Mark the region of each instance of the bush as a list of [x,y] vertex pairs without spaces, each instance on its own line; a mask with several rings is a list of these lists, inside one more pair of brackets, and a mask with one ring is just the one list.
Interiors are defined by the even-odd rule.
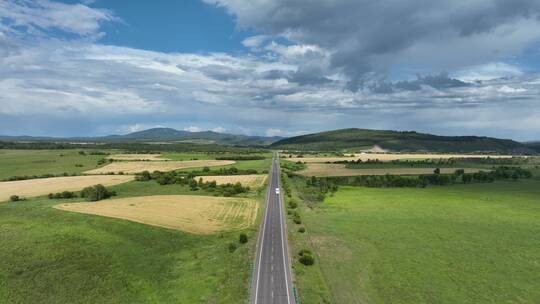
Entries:
[[231,253],[235,251],[237,248],[237,244],[235,243],[229,243],[228,248],[229,252],[231,252]]
[[243,244],[248,242],[248,239],[247,234],[243,233],[242,232],[239,236],[239,241],[242,245]]
[[58,193],[50,193],[48,196],[49,199],[68,199],[77,197],[76,193],[75,192],[65,191],[64,192]]
[[18,195],[13,195],[10,197],[10,201],[15,202],[22,200]]
[[152,179],[151,175],[149,171],[143,171],[143,172],[136,174],[135,180],[136,179],[138,181],[148,181]]
[[289,205],[288,203],[289,208],[293,209],[297,208],[298,205],[296,201],[293,200],[289,201]]
[[299,252],[299,262],[306,266],[313,265],[315,261],[315,260],[311,251],[306,249],[304,249]]
[[302,222],[300,216],[296,211],[293,215],[293,222],[296,224],[301,224]]
[[299,233],[304,233],[305,231],[305,227],[300,227],[298,230]]
[[81,197],[85,198],[88,201],[97,201],[111,197],[116,195],[116,192],[107,190],[103,185],[99,184],[97,185],[96,185],[84,188],[81,192]]

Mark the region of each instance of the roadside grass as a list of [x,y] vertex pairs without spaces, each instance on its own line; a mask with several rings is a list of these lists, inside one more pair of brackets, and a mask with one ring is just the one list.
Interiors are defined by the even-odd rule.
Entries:
[[103,155],[80,155],[78,150],[6,150],[2,149],[0,152],[0,179],[5,179],[14,176],[53,174],[61,174],[65,172],[70,174],[75,173],[81,173],[98,167],[97,163],[99,159],[107,157]]
[[[303,234],[297,230],[301,227],[305,227],[304,223],[299,225],[294,223],[292,219],[292,215],[287,213],[299,212],[302,216],[307,207],[303,204],[298,204],[298,207],[294,209],[288,208],[288,203],[292,200],[300,202],[299,194],[296,188],[301,185],[296,185],[291,188],[291,196],[285,195],[285,205],[289,246],[289,252],[291,259],[291,266],[293,269],[293,277],[297,296],[300,300],[300,303],[333,303],[330,291],[324,278],[320,266],[320,261],[316,259],[315,264],[310,266],[303,265],[298,260],[298,251],[305,249],[314,251],[310,238],[310,231],[308,228]],[[282,177],[282,183],[293,183],[295,180],[289,179],[285,173]]]
[[[540,263],[540,203],[540,178],[535,179],[485,184],[459,185],[421,189],[411,188],[376,188],[342,187],[332,196],[328,196],[322,205],[313,209],[303,207],[302,217],[305,223],[310,243],[315,249],[322,272],[336,303],[540,303]],[[301,294],[313,292],[299,284]]]

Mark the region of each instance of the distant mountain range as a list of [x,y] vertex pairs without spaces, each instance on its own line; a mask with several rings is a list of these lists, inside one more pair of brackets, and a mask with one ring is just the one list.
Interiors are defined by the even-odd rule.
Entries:
[[205,144],[210,144],[212,143],[226,145],[251,146],[265,146],[284,138],[280,137],[250,136],[221,133],[210,131],[193,132],[178,130],[171,128],[154,128],[122,135],[112,135],[100,137],[73,137],[67,138],[45,137],[19,136],[0,136],[0,140],[7,141],[43,141],[66,142],[181,142]]
[[0,141],[18,141],[31,142],[36,141],[59,142],[104,142],[108,143],[121,142],[168,143],[186,143],[232,145],[237,146],[264,146],[274,149],[280,149],[310,151],[330,151],[347,150],[351,151],[366,150],[376,147],[384,150],[405,152],[410,151],[457,152],[495,152],[524,154],[531,153],[540,153],[540,142],[521,143],[513,140],[474,136],[441,136],[410,131],[375,130],[351,128],[310,134],[287,138],[276,137],[237,135],[210,131],[192,132],[167,128],[153,128],[124,135],[112,135],[100,137],[80,137],[64,138],[21,136],[0,136]]
[[369,149],[375,146],[392,151],[401,151],[401,152],[412,151],[457,152],[493,152],[516,153],[529,153],[540,152],[540,143],[522,143],[506,139],[500,139],[488,137],[468,136],[440,136],[409,131],[399,131],[377,130],[351,128],[304,135],[283,139],[273,143],[269,146],[276,149],[325,151],[338,150],[356,150]]

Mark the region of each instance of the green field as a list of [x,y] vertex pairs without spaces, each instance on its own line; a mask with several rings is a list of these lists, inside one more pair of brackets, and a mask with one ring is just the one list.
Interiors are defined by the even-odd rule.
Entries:
[[98,160],[107,156],[101,155],[80,155],[78,150],[0,150],[0,179],[5,179],[14,176],[53,174],[61,174],[65,172],[70,174],[79,173],[96,168]]
[[241,246],[233,254],[228,251],[227,244],[237,240],[237,233],[212,236],[201,236],[120,220],[61,211],[51,208],[57,201],[45,199],[37,199],[18,203],[4,203],[0,205],[0,234],[2,238],[0,249],[0,297],[3,303],[241,303],[247,296],[247,286],[251,268],[251,246]]
[[[300,271],[305,270],[316,276],[318,268],[331,292],[332,302],[339,303],[540,303],[540,249],[540,179],[512,182],[499,182],[488,184],[461,185],[421,189],[411,188],[395,188],[391,189],[343,187],[313,210],[302,206],[302,215],[307,231],[304,242],[317,252],[317,264],[310,268],[297,265]],[[306,283],[314,279],[297,272],[298,279],[304,283],[299,285],[300,294],[311,293]],[[318,301],[324,297],[320,295],[314,298]],[[324,292],[314,287],[318,293]]]
[[[226,232],[209,236],[197,235],[111,218],[69,212],[53,209],[53,205],[68,201],[37,198],[19,202],[0,203],[0,298],[2,303],[232,303],[243,303],[248,296],[257,226],[245,230],[250,240],[247,245],[238,245],[238,249],[231,253],[228,247],[230,243],[238,243],[238,232]],[[75,163],[94,164],[103,156],[80,156],[77,150],[55,151],[12,151],[0,150],[1,164],[11,165],[4,176],[52,173],[62,173]],[[159,185],[154,181],[140,182],[134,181],[109,188],[117,192],[117,197],[124,197],[169,194],[215,195],[204,190],[190,191],[188,186],[174,185]],[[240,162],[244,168],[262,168],[269,160]],[[262,200],[262,190],[255,189],[241,196]],[[177,153],[175,157],[196,157],[204,154]],[[54,162],[37,162],[38,166],[32,165],[34,160],[54,160]]]

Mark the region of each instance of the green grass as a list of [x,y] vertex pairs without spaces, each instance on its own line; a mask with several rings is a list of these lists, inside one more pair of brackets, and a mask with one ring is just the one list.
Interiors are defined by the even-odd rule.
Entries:
[[[254,169],[261,173],[265,170],[269,170],[271,166],[272,160],[271,158],[264,158],[266,159],[258,160],[236,161],[237,162],[231,165],[221,166],[213,166],[209,168],[212,170],[218,170],[221,168],[228,168],[235,167],[238,169],[246,170],[249,169]],[[199,171],[203,168],[187,168],[189,169],[176,170],[179,172],[189,172],[197,170]]]
[[[216,194],[215,192],[211,192],[203,189],[199,189],[195,191],[190,190],[189,186],[185,185],[172,184],[168,185],[159,185],[155,180],[145,182],[139,181],[133,181],[107,188],[113,190],[117,193],[116,198],[154,195],[203,195],[212,196]],[[246,197],[259,198],[265,187],[261,187],[256,189],[252,189],[247,193],[236,195],[238,197]]]
[[[305,226],[304,222],[300,225],[293,222],[291,214],[287,214],[287,226],[289,245],[290,256],[292,257],[292,264],[295,280],[295,287],[297,296],[301,303],[331,303],[331,296],[329,288],[323,276],[318,259],[314,265],[310,266],[305,266],[298,261],[298,252],[303,249],[314,250],[309,237],[310,233],[309,229],[303,233],[299,233],[298,229]],[[291,196],[285,195],[285,204],[289,212],[300,212],[306,207],[300,203],[296,209],[288,208],[288,202],[292,200],[299,202],[300,200],[297,189],[297,187],[291,187]],[[295,181],[290,179],[284,174],[282,180],[282,188],[285,183],[291,184]]]
[[199,160],[214,159],[213,155],[208,153],[190,152],[165,152],[167,153],[162,153],[162,158],[167,159],[176,160],[174,161],[195,160]]
[[318,255],[318,262],[336,303],[540,303],[540,217],[540,179],[515,182],[503,182],[418,189],[386,189],[343,187],[331,197],[327,197],[323,205],[312,210],[304,207],[302,215],[309,233],[309,240]]
[[[242,246],[238,242],[239,231],[207,236],[196,235],[132,222],[123,220],[56,210],[50,207],[67,200],[50,200],[42,197],[20,202],[0,203],[0,298],[2,303],[207,303],[244,303],[248,296],[258,224],[244,231],[248,234],[249,242]],[[187,186],[173,185],[159,185],[155,181],[143,182],[134,181],[108,188],[116,191],[119,197],[177,194],[202,195],[214,195],[203,190],[191,191]],[[70,158],[79,162],[77,151],[27,151],[31,155],[37,155],[43,158],[59,153],[65,154],[74,153]],[[39,174],[28,161],[31,157],[16,153],[26,174]],[[255,189],[249,193],[242,195],[261,200],[261,189]],[[231,254],[227,246],[232,242],[237,243],[238,249]],[[49,167],[45,172],[55,173]]]
[[[0,150],[0,180],[14,176],[53,174],[61,174],[65,172],[70,174],[75,173],[79,173],[96,168],[98,160],[107,156],[99,155],[81,155],[77,152],[81,150]],[[76,164],[84,165],[81,167],[76,167]]]
[[0,234],[2,238],[0,249],[0,297],[3,303],[241,303],[247,296],[248,279],[251,271],[251,245],[240,246],[236,252],[229,253],[227,243],[237,241],[238,233],[210,236],[199,236],[116,219],[67,212],[50,208],[56,202],[45,198],[15,203],[0,204]]

